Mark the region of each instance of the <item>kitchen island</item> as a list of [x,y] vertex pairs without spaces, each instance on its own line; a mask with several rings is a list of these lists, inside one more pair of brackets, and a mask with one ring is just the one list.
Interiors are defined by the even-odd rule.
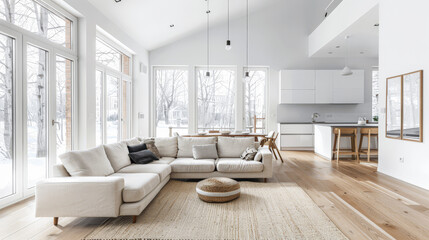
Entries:
[[[378,124],[374,123],[367,124],[363,125],[352,123],[314,123],[314,149],[315,153],[327,159],[332,159],[333,150],[334,142],[334,138],[333,129],[337,127],[350,128],[358,128],[358,132],[357,141],[359,145],[360,133],[360,128],[378,128]],[[349,140],[345,138],[341,140],[341,148],[351,148],[351,144]],[[368,144],[365,137],[362,144],[362,148],[367,148]],[[376,142],[373,139],[372,146],[376,146]]]

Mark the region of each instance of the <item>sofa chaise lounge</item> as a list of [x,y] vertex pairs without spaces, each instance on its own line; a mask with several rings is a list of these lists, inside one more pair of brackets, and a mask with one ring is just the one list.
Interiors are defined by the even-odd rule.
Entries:
[[[59,217],[106,217],[133,216],[133,224],[141,213],[170,179],[201,179],[220,176],[234,178],[261,178],[265,180],[272,177],[273,171],[271,151],[254,142],[253,138],[212,137],[199,138],[169,137],[171,138],[155,138],[155,143],[161,156],[159,160],[146,164],[132,164],[128,154],[128,146],[139,144],[146,139],[136,138],[117,143],[104,145],[92,149],[81,151],[72,151],[62,155],[62,164],[55,165],[53,171],[53,177],[39,182],[36,186],[36,217],[53,217],[56,226]],[[193,145],[212,144],[217,143],[218,159],[193,159],[192,150]],[[247,147],[255,147],[259,150],[256,156],[261,161],[249,161],[243,160],[239,157]]]

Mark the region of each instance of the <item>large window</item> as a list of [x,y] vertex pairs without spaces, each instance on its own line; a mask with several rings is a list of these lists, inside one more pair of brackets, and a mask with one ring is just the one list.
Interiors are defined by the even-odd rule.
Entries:
[[217,131],[232,131],[236,130],[254,132],[256,118],[256,133],[266,133],[267,99],[268,75],[268,68],[260,67],[249,67],[250,78],[246,79],[237,76],[237,67],[210,66],[210,77],[206,77],[207,67],[195,67],[195,74],[188,75],[188,67],[162,66],[153,67],[154,102],[156,103],[154,109],[153,129],[156,136],[169,136],[200,132]]
[[235,126],[235,85],[236,73],[234,69],[222,68],[212,68],[210,77],[205,77],[206,69],[204,68],[197,68],[196,75],[197,82],[198,114],[198,131],[217,130],[234,130]]
[[254,132],[260,132],[262,133],[266,131],[266,92],[267,76],[267,72],[266,68],[250,68],[249,71],[249,78],[244,83],[244,109],[245,129]]
[[76,36],[73,24],[77,19],[54,4],[45,5],[42,1],[24,0],[2,0],[0,4],[0,207],[11,203],[33,194],[36,182],[49,176],[49,168],[56,163],[58,155],[73,148],[73,101],[75,66],[77,50],[74,40]]
[[13,85],[15,74],[13,65],[14,65],[15,40],[7,35],[0,34],[0,199],[13,194],[14,192],[14,143],[13,139],[14,135],[14,110],[13,112],[15,90]]
[[54,43],[59,44],[67,48],[71,48],[72,38],[71,40],[72,21],[66,17],[57,14],[33,0],[4,0],[0,2],[0,19],[4,20],[24,29],[31,32],[46,38]]
[[154,79],[156,86],[156,136],[169,136],[176,132],[180,134],[184,134],[188,133],[189,114],[188,101],[188,70],[181,68],[154,68]]
[[97,63],[96,80],[96,144],[113,143],[129,137],[130,133],[131,119],[130,115],[131,109],[131,59],[130,54],[123,53],[116,48],[113,43],[103,38],[96,38],[96,59]]

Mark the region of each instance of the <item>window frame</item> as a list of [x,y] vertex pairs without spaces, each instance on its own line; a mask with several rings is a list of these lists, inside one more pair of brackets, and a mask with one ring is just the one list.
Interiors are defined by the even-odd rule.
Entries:
[[[128,116],[127,123],[128,127],[127,132],[127,137],[131,136],[132,130],[132,124],[133,96],[133,55],[126,49],[119,45],[99,31],[97,31],[96,38],[96,42],[98,38],[99,39],[113,48],[118,51],[121,55],[121,71],[119,71],[101,63],[96,61],[96,71],[100,71],[102,74],[102,82],[103,80],[102,89],[103,95],[102,99],[103,113],[103,121],[102,125],[103,130],[102,135],[102,144],[105,144],[107,142],[106,127],[106,95],[107,91],[106,87],[107,75],[118,77],[119,81],[119,85],[118,89],[119,93],[118,99],[119,113],[118,115],[119,119],[119,124],[120,126],[118,134],[118,141],[122,140],[124,135],[122,127],[122,109],[123,97],[122,93],[123,89],[123,81],[127,82],[129,84],[130,90],[127,97],[131,100],[128,106]],[[124,71],[124,65],[122,57],[122,54],[129,57],[129,76]]]
[[[270,73],[270,68],[267,66],[251,66],[247,67],[243,67],[243,73],[248,69],[251,71],[259,70],[260,71],[265,71],[266,75],[265,84],[265,99],[264,99],[266,107],[265,112],[265,133],[268,133],[268,128],[269,122],[268,124],[269,108],[269,101]],[[246,127],[246,123],[245,114],[246,114],[245,109],[245,104],[244,100],[245,96],[244,82],[242,80],[241,82],[243,91],[242,94],[242,107],[243,131]]]
[[72,76],[72,149],[76,148],[78,141],[78,135],[77,90],[77,75],[78,71],[77,54],[77,18],[72,15],[56,4],[49,0],[33,0],[55,14],[67,18],[71,21],[71,48],[68,48],[32,32],[4,20],[0,18],[0,33],[15,39],[14,59],[13,108],[13,144],[14,154],[13,164],[14,192],[13,194],[0,199],[0,209],[21,200],[34,195],[35,187],[27,188],[28,170],[28,162],[26,158],[27,124],[26,116],[27,104],[27,99],[25,95],[26,87],[26,60],[27,44],[29,44],[47,51],[47,72],[48,76],[47,89],[47,106],[46,110],[47,118],[47,151],[46,170],[45,177],[50,177],[53,173],[53,167],[56,163],[56,140],[56,131],[52,129],[51,120],[56,118],[56,90],[55,86],[56,80],[56,56],[60,56],[73,61]]
[[157,111],[156,113],[157,93],[157,86],[155,74],[156,70],[160,69],[169,70],[182,70],[187,71],[188,77],[187,81],[188,83],[188,133],[192,132],[192,121],[193,123],[192,112],[193,100],[192,95],[193,97],[194,92],[190,89],[192,81],[191,73],[188,66],[184,65],[153,65],[151,69],[150,92],[151,97],[150,98],[150,112],[151,116],[150,121],[150,132],[152,136],[156,136],[156,127],[157,129],[156,121],[156,117]]

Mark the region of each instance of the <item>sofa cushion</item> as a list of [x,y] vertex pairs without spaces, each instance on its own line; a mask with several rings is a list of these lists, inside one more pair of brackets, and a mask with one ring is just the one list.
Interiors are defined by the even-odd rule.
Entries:
[[149,164],[169,164],[174,161],[175,161],[175,158],[167,157],[163,157],[158,160],[151,163]]
[[247,137],[243,138],[235,137],[219,137],[218,140],[218,152],[219,158],[239,158],[244,151],[249,147],[252,148],[255,146],[254,139],[253,137]]
[[177,137],[165,137],[163,138],[155,138],[155,144],[159,151],[161,157],[171,157],[175,158],[177,155]]
[[217,147],[216,149],[216,144],[207,144],[205,145],[194,145],[192,148],[193,154],[193,158],[196,159],[216,159],[218,158]]
[[180,158],[193,158],[193,147],[194,145],[198,145],[215,144],[216,142],[216,138],[214,137],[178,137],[178,150],[177,157]]
[[171,168],[170,165],[164,164],[143,164],[145,165],[139,164],[132,164],[130,165],[125,167],[119,170],[118,173],[155,173],[159,175],[160,181],[164,180],[171,172]]
[[110,176],[121,177],[124,179],[124,188],[122,194],[123,201],[127,203],[136,202],[140,201],[157,187],[160,181],[158,174],[152,173],[115,173]]
[[263,164],[261,162],[253,161],[249,161],[243,160],[239,158],[221,158],[217,160],[216,165],[217,171],[227,173],[235,173],[262,172],[264,168]]
[[106,154],[103,146],[98,146],[98,147],[86,150],[74,151],[67,152],[59,156],[64,166],[69,174],[74,177],[77,176],[106,176],[115,172]]
[[170,164],[171,168],[172,168],[172,172],[196,173],[200,173],[213,172],[215,169],[215,160],[213,159],[202,159],[196,160],[192,158],[178,158]]
[[132,162],[138,164],[147,164],[154,161],[158,160],[158,159],[154,154],[154,153],[149,150],[141,150],[143,151],[134,152],[130,153],[129,156]]
[[116,143],[103,145],[107,156],[115,172],[122,168],[131,164],[131,161],[128,155],[129,154],[128,149],[126,143],[122,142],[118,142],[120,143]]
[[123,142],[128,146],[134,146],[140,144],[141,142],[138,137],[134,137],[136,138],[127,139],[122,141]]

